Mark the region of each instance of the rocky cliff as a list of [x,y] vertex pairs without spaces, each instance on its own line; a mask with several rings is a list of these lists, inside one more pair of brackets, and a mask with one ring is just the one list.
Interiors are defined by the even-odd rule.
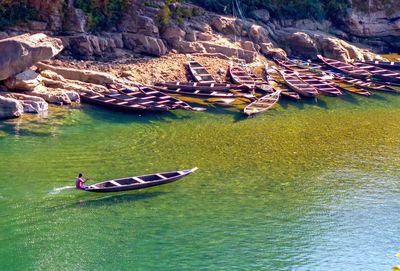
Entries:
[[27,12],[31,12],[35,16],[27,16],[3,27],[5,31],[0,32],[0,38],[19,34],[43,32],[52,36],[58,36],[63,42],[65,49],[64,54],[69,54],[77,58],[89,58],[114,56],[118,57],[128,52],[160,56],[170,51],[180,53],[221,53],[230,57],[235,56],[251,63],[259,53],[269,56],[283,57],[287,54],[303,57],[314,58],[318,53],[345,61],[356,58],[374,58],[375,56],[357,47],[368,47],[378,51],[389,51],[398,50],[400,41],[400,2],[395,0],[387,0],[383,1],[373,0],[366,1],[356,0],[351,1],[351,6],[343,17],[333,23],[327,20],[315,21],[308,19],[296,20],[288,18],[278,18],[267,9],[253,10],[247,14],[248,18],[235,18],[214,13],[189,3],[179,3],[168,1],[111,0],[107,1],[90,0],[86,1],[76,0],[24,0],[16,1],[0,0],[0,5],[7,8],[24,7]]
[[344,31],[356,37],[360,38],[360,41],[386,49],[393,50],[400,50],[400,1],[396,0],[352,0],[351,3],[352,8],[348,10],[347,14],[343,21],[342,27]]

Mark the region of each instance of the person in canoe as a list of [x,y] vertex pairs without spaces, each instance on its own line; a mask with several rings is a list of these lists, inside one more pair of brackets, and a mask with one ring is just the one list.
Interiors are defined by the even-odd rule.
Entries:
[[76,189],[81,190],[85,190],[86,188],[86,186],[84,184],[87,180],[83,178],[83,174],[81,173],[79,173],[78,177],[76,179]]

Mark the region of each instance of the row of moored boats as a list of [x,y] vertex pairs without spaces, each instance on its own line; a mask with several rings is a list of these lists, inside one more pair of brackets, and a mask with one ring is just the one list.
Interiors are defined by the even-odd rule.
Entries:
[[165,111],[179,109],[200,111],[205,109],[192,106],[176,97],[187,96],[205,99],[213,98],[224,99],[234,99],[239,98],[246,99],[250,102],[244,109],[245,115],[252,115],[266,111],[276,104],[282,96],[290,99],[299,100],[303,98],[313,98],[319,95],[340,96],[346,91],[365,96],[370,96],[372,91],[400,92],[400,63],[373,61],[346,63],[324,57],[318,56],[321,61],[321,65],[299,60],[274,60],[276,65],[270,67],[266,63],[263,77],[253,73],[249,67],[231,64],[227,71],[226,82],[217,82],[204,66],[195,61],[188,61],[187,66],[190,76],[189,82],[169,82],[157,83],[153,86],[136,85],[131,83],[110,85],[108,93],[88,92],[81,94],[82,100],[118,110],[137,111]]

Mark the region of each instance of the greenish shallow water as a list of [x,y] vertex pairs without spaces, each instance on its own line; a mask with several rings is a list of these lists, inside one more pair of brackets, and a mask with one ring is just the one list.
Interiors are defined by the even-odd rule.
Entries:
[[[400,183],[400,95],[380,94],[372,98],[349,96],[342,98],[325,98],[305,103],[284,102],[277,108],[255,118],[243,119],[237,111],[218,107],[204,113],[179,111],[169,114],[138,116],[108,111],[85,105],[76,108],[60,109],[53,108],[48,118],[33,118],[0,122],[0,270],[390,270],[392,266],[399,263],[395,256],[400,250]],[[200,170],[186,178],[171,184],[139,191],[113,194],[90,194],[72,189],[56,190],[71,185],[79,170],[95,180],[187,168],[198,166]]]

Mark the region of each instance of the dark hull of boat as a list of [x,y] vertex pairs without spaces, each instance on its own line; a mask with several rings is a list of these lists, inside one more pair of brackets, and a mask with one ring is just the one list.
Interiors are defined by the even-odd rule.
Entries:
[[[145,107],[139,106],[132,107],[134,106],[119,105],[115,103],[109,103],[104,101],[104,100],[96,98],[92,98],[89,96],[82,94],[81,93],[80,97],[82,101],[95,105],[98,105],[104,108],[117,111],[128,112],[133,112],[135,113],[147,111],[156,112],[163,112],[169,110],[167,109],[150,109]],[[120,100],[121,103],[124,100]]]
[[[278,71],[281,75],[284,80],[284,81],[288,88],[296,92],[305,97],[313,98],[320,94],[319,93],[314,87],[313,87],[309,84],[305,82],[294,73],[293,71],[287,70],[288,74],[284,71],[278,69]],[[301,85],[302,87],[299,86]]]
[[379,67],[378,67],[361,62],[357,62],[353,64],[358,68],[365,70],[371,73],[372,75],[372,79],[376,79],[384,82],[385,83],[389,83],[400,84],[400,73],[390,70]]
[[245,85],[232,84],[224,83],[207,83],[177,82],[167,82],[165,83],[156,83],[155,85],[157,86],[166,87],[171,90],[178,89],[180,89],[190,91],[198,90],[217,91],[227,92],[231,90],[241,90],[250,91],[249,87]]
[[234,83],[240,85],[245,85],[252,89],[254,88],[256,84],[253,77],[249,74],[243,69],[239,67],[230,65],[228,69],[227,77]]
[[[201,98],[205,99],[212,98],[230,98],[245,97],[245,96],[245,95],[229,93],[229,92],[223,93],[225,92],[212,91],[198,90],[190,91],[178,89],[172,89],[165,87],[154,87],[158,90],[166,93],[179,95],[192,97],[197,98]],[[246,96],[248,98],[251,98],[249,97]]]
[[335,70],[348,75],[355,78],[362,79],[367,79],[367,78],[372,76],[372,74],[367,71],[358,68],[352,65],[339,61],[323,57],[320,55],[316,56],[326,65],[330,67]]
[[[126,178],[108,181],[103,182],[96,184],[91,185],[86,188],[85,191],[90,192],[102,193],[111,192],[118,192],[125,191],[142,189],[150,187],[157,186],[173,182],[178,180],[192,173],[198,169],[196,168],[192,168],[194,169],[181,171],[160,173]],[[170,175],[172,175],[171,177],[165,177]]]
[[400,71],[400,62],[390,62],[372,61],[365,61],[361,63],[363,63],[373,65],[382,68],[390,70],[395,70]]
[[111,192],[118,192],[125,191],[142,189],[150,187],[157,186],[173,182],[183,178],[183,176],[175,178],[172,179],[159,181],[155,182],[139,184],[129,186],[125,187],[115,187],[99,189],[87,189],[84,191],[100,193]]

